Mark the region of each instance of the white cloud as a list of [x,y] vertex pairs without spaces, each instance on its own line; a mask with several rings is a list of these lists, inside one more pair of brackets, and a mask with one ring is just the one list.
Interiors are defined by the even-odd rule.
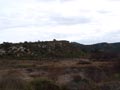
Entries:
[[[45,40],[52,40],[53,38],[60,39],[66,39],[72,41],[78,41],[81,43],[93,43],[105,41],[112,42],[119,41],[120,39],[119,34],[120,36],[120,27],[119,23],[120,19],[120,2],[117,0],[116,1],[112,0],[1,0],[0,3],[0,42],[7,41],[11,41],[16,42],[30,40],[28,41]],[[118,32],[113,34],[110,34],[114,32]]]

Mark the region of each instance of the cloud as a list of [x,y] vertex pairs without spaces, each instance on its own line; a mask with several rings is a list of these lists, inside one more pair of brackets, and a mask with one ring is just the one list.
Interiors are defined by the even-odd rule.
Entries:
[[79,17],[65,17],[57,15],[55,16],[54,16],[50,18],[51,20],[52,21],[59,25],[69,25],[80,24],[84,24],[92,22],[91,21],[91,19],[86,17],[81,17],[83,16]]
[[[57,0],[37,0],[35,1],[44,2],[52,2],[55,1],[53,2],[57,1]],[[58,1],[63,2],[72,1],[74,0],[58,0]]]
[[108,14],[112,12],[105,10],[100,10],[96,12],[103,14]]
[[107,0],[110,1],[114,1],[112,2],[116,1],[120,1],[120,0]]
[[118,1],[104,0],[1,0],[0,3],[0,42],[7,41],[11,41],[15,42],[22,41],[30,40],[28,41],[45,40],[52,40],[53,38],[60,39],[64,39],[72,41],[77,41],[81,43],[92,43],[106,41],[111,42],[118,41],[120,40],[119,36],[120,31],[120,27],[119,23],[120,19],[120,2],[117,0]]

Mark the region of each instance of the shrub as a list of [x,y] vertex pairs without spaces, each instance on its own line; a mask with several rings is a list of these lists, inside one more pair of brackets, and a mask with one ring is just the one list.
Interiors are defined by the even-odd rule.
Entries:
[[60,90],[60,87],[53,82],[49,80],[45,79],[38,78],[34,79],[32,82],[31,80],[31,85],[33,89],[34,90]]
[[73,78],[74,79],[65,86],[70,90],[99,90],[95,88],[97,88],[97,87],[94,82],[86,78],[82,78],[82,77],[78,75],[74,75]]

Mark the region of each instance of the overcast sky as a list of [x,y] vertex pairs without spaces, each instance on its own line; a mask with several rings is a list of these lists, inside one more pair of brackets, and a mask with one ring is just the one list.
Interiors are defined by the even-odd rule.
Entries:
[[120,42],[120,0],[0,0],[0,43],[3,42],[14,42],[31,41],[35,41],[39,40],[41,41],[57,39],[58,40],[64,40],[75,41],[84,44],[91,44],[101,42]]

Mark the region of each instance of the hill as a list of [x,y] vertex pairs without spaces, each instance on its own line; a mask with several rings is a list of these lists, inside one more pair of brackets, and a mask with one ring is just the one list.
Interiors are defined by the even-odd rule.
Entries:
[[55,40],[51,41],[43,41],[33,42],[15,43],[11,43],[5,42],[2,44],[0,44],[0,58],[3,59],[48,59],[46,58],[52,59],[69,58],[88,58],[96,60],[97,59],[102,60],[107,59],[114,60],[116,59],[117,61],[120,57],[120,43],[101,43],[90,45],[85,45],[74,42],[70,42],[65,40],[57,41],[58,40]]

